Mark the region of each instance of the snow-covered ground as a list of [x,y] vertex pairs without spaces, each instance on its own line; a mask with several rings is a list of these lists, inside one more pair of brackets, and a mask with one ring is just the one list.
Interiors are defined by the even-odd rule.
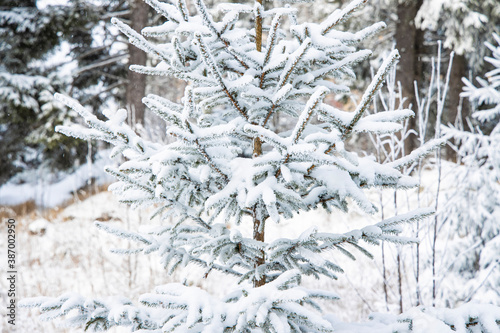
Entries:
[[40,207],[50,208],[58,206],[73,198],[73,193],[87,184],[89,179],[93,179],[97,185],[105,184],[114,180],[111,176],[104,172],[104,166],[112,164],[112,160],[108,157],[110,152],[106,150],[99,153],[95,162],[91,165],[85,164],[77,168],[73,173],[69,174],[62,173],[54,180],[54,175],[42,168],[34,170],[28,170],[18,175],[5,184],[0,187],[0,206],[4,206],[18,205],[33,200],[35,204]]
[[[150,292],[155,286],[175,281],[198,286],[216,295],[225,294],[229,281],[227,277],[214,272],[206,279],[199,278],[204,274],[193,267],[168,277],[163,270],[156,255],[146,256],[142,254],[125,256],[110,253],[109,249],[130,247],[128,242],[99,231],[92,223],[97,220],[134,230],[149,225],[168,222],[148,219],[149,211],[132,210],[118,201],[111,192],[102,192],[82,201],[76,202],[63,209],[47,210],[27,216],[15,217],[17,224],[17,241],[18,299],[37,296],[59,296],[67,292],[75,292],[87,296],[125,295],[135,301],[140,294]],[[367,321],[371,312],[388,312],[394,315],[399,313],[399,302],[397,260],[398,246],[385,245],[385,255],[388,295],[387,305],[384,297],[381,247],[368,246],[375,258],[371,260],[356,250],[357,260],[353,261],[339,253],[333,252],[335,260],[345,271],[337,281],[306,279],[305,284],[311,287],[332,290],[341,295],[341,300],[324,304],[324,310],[332,321]],[[267,238],[295,237],[315,224],[319,230],[338,233],[363,227],[379,220],[381,216],[366,216],[353,204],[349,214],[337,213],[329,214],[321,210],[298,215],[277,225],[268,223]],[[432,206],[437,174],[433,171],[423,171],[422,189],[398,193],[398,214],[419,206]],[[415,305],[415,285],[413,256],[414,246],[407,246],[399,250],[402,263],[403,304],[405,310]],[[19,308],[17,318],[17,332],[70,332],[61,327],[38,321],[38,311]],[[385,218],[394,215],[394,192],[387,190],[381,200],[379,191],[368,192],[373,202],[383,202]],[[429,251],[430,220],[420,228],[422,257]],[[421,291],[424,299],[428,299],[431,289],[431,278],[422,263]],[[5,290],[7,282],[3,278],[0,282],[0,314],[4,319],[7,297]],[[453,190],[453,184],[444,171],[444,179],[441,190],[442,195]],[[406,226],[407,235],[412,236],[416,226]],[[8,332],[6,324],[2,320],[1,333]],[[0,258],[6,258],[5,248],[1,247]],[[360,332],[365,332],[366,326],[358,323]],[[5,238],[6,228],[0,230],[0,237]],[[340,323],[335,326],[340,330],[346,325]]]

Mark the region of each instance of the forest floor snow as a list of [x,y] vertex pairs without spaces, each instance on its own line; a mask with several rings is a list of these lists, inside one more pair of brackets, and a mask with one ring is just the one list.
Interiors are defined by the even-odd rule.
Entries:
[[[227,292],[228,279],[216,272],[203,279],[203,273],[195,268],[188,268],[168,276],[162,268],[157,256],[136,255],[122,256],[108,251],[115,248],[127,248],[134,245],[98,230],[93,223],[97,220],[119,225],[125,229],[136,230],[142,225],[159,224],[159,219],[149,220],[149,212],[142,210],[132,210],[127,206],[118,202],[111,192],[102,192],[50,214],[45,211],[16,218],[17,228],[17,255],[16,262],[18,274],[17,286],[18,300],[26,297],[45,296],[59,296],[69,291],[92,297],[123,295],[135,301],[140,294],[150,292],[155,286],[176,281],[198,286],[214,294],[221,295]],[[342,298],[335,302],[324,303],[323,310],[338,321],[367,321],[370,313],[375,312],[398,314],[401,298],[405,310],[415,304],[414,246],[398,246],[385,243],[383,259],[381,247],[366,245],[375,258],[371,260],[359,252],[355,252],[357,260],[353,261],[337,252],[332,253],[334,261],[346,271],[335,281],[324,279],[317,280],[306,278],[304,284],[316,288],[334,290]],[[315,224],[320,231],[340,233],[366,226],[380,221],[382,211],[376,216],[367,216],[352,203],[350,213],[335,212],[330,214],[321,209],[296,215],[293,219],[277,224],[269,223],[266,232],[269,239],[280,237],[295,237]],[[404,213],[411,209],[433,205],[437,173],[431,169],[423,172],[421,189],[398,192],[395,202],[394,190],[385,190],[382,196],[379,190],[368,191],[372,201],[383,205],[385,218],[393,216],[395,212]],[[18,332],[78,332],[65,329],[53,323],[43,323],[38,320],[38,310],[18,308],[16,327]],[[432,220],[420,223],[421,248],[427,251]],[[7,283],[6,279],[0,279],[0,317],[5,318]],[[431,282],[430,276],[422,275],[419,288],[424,296],[430,294]],[[447,180],[445,171],[440,193],[453,190],[452,179]],[[412,236],[416,231],[416,225],[405,226],[405,235]],[[6,323],[3,319],[0,323],[0,333],[9,332]],[[385,294],[382,261],[385,260],[386,290]],[[6,258],[6,250],[3,246],[0,250],[0,258]],[[2,228],[0,235],[4,240],[6,230]],[[124,332],[129,330],[116,328],[113,332]],[[398,253],[401,264],[398,275]],[[403,287],[399,293],[400,276]]]

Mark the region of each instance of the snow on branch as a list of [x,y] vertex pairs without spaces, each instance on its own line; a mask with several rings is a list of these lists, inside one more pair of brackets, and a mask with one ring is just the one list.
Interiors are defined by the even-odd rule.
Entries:
[[195,34],[195,38],[198,43],[203,60],[213,76],[214,76],[221,88],[225,93],[227,97],[231,102],[234,108],[246,119],[248,119],[246,112],[242,109],[238,102],[237,102],[229,91],[219,70],[218,66],[209,50],[206,45],[203,41],[201,34]]
[[[141,306],[135,306],[127,299],[120,297],[111,297],[100,299],[87,298],[74,294],[69,294],[54,298],[46,297],[23,300],[21,307],[38,307],[42,312],[42,317],[48,320],[69,315],[64,322],[66,326],[74,328],[83,326],[87,330],[98,331],[107,330],[115,326],[128,326],[134,331],[160,330],[164,332],[222,332],[227,331],[246,332],[250,329],[254,331],[265,331],[272,327],[280,327],[285,331],[332,332],[330,323],[312,310],[302,305],[307,304],[319,309],[316,299],[339,299],[335,293],[317,290],[309,290],[298,286],[301,277],[298,271],[292,270],[260,288],[238,288],[221,300],[196,287],[190,287],[176,283],[158,286],[154,293],[144,294],[139,299]],[[78,310],[70,316],[70,310]]]
[[350,134],[354,127],[361,118],[363,114],[368,107],[371,103],[375,95],[379,90],[381,88],[384,81],[390,70],[395,64],[399,57],[399,53],[397,50],[393,50],[389,56],[385,59],[382,65],[377,72],[371,83],[364,93],[360,102],[354,112],[354,115],[350,123],[344,131],[343,136],[346,137]]
[[494,69],[485,74],[487,80],[481,78],[477,78],[480,87],[475,87],[468,79],[464,78],[462,79],[465,85],[464,90],[461,94],[461,96],[469,98],[470,100],[478,105],[492,105],[491,109],[477,110],[472,116],[482,122],[493,121],[500,113],[500,36],[496,34],[492,34],[498,45],[496,46],[486,42],[486,45],[492,52],[493,57],[485,57],[485,60],[493,65]]
[[147,53],[155,55],[164,60],[169,60],[170,58],[169,54],[165,53],[162,49],[155,46],[138,33],[125,24],[119,20],[114,17],[111,21],[115,26],[129,38],[129,42],[133,45],[137,47]]
[[420,147],[416,149],[409,154],[394,161],[387,163],[388,166],[395,168],[401,168],[405,166],[408,166],[414,163],[418,162],[418,160],[426,156],[431,152],[437,149],[446,144],[450,136],[447,135],[437,139],[432,140],[424,144]]
[[350,2],[344,9],[335,11],[321,24],[323,29],[323,34],[327,34],[330,31],[335,27],[340,24],[346,20],[358,9],[369,0],[356,0]]

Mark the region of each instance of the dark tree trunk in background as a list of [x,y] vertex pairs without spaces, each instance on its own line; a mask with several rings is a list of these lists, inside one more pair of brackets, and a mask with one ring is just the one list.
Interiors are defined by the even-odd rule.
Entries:
[[[423,32],[415,27],[415,18],[420,7],[422,6],[423,0],[408,0],[398,4],[397,10],[398,20],[395,36],[396,42],[396,47],[399,51],[401,56],[397,70],[397,78],[401,83],[403,95],[407,100],[403,107],[408,107],[411,103],[413,111],[416,111],[416,102],[414,88],[414,81],[418,79],[421,75],[421,66],[419,58],[419,49],[423,40]],[[406,152],[413,151],[417,144],[416,136],[411,135],[406,144]],[[416,129],[416,118],[414,117],[409,120],[410,128]]]
[[[464,85],[462,81],[462,77],[467,77],[468,64],[465,55],[455,54],[450,75],[450,81],[448,95],[448,108],[444,111],[446,112],[443,116],[443,124],[447,125],[448,123],[455,124],[456,119],[457,120],[461,121],[465,130],[469,130],[467,125],[466,118],[469,114],[469,104],[466,100],[462,105],[461,114],[460,119],[457,119],[459,106],[460,106],[460,94],[462,91]],[[456,160],[456,154],[454,150],[447,145],[445,150],[447,160]]]
[[0,9],[3,8],[7,8],[26,7],[36,7],[36,0],[4,0],[0,1]]
[[[462,91],[464,85],[462,81],[462,77],[467,77],[467,67],[468,69],[467,61],[464,55],[455,54],[453,59],[453,63],[450,75],[450,82],[448,94],[449,108],[448,112],[444,116],[443,123],[445,124],[450,123],[454,124],[457,118],[458,110],[460,102],[460,94]],[[462,106],[462,112],[460,121],[464,121],[466,116],[468,116],[468,107],[467,103],[463,103],[466,104]]]
[[[131,113],[131,118],[129,122],[144,124],[144,116],[145,108],[142,99],[145,95],[146,83],[146,76],[129,70],[128,71],[128,82],[126,92],[126,101],[127,107]],[[130,25],[132,29],[139,32],[148,24],[148,12],[150,7],[142,0],[130,0],[131,9],[130,20],[131,21]],[[146,53],[136,47],[130,44],[128,45],[129,55],[129,65],[146,65],[147,56]]]

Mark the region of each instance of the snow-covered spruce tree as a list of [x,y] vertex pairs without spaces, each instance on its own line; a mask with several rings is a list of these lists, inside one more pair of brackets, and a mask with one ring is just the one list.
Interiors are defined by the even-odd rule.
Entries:
[[[487,47],[492,51],[494,57],[485,57],[485,60],[493,65],[494,69],[486,74],[487,80],[478,78],[479,87],[474,86],[469,80],[464,79],[465,87],[463,94],[479,109],[473,113],[473,132],[468,132],[453,128],[445,130],[455,136],[460,142],[459,156],[463,165],[457,167],[456,177],[459,187],[441,214],[452,227],[454,239],[449,247],[449,252],[443,263],[446,279],[454,280],[456,275],[465,278],[465,282],[459,281],[461,288],[443,291],[450,293],[443,296],[450,301],[467,301],[474,299],[493,302],[499,305],[500,287],[500,125],[500,37],[494,34],[498,47],[486,42]],[[479,125],[485,125],[484,133]],[[448,283],[443,285],[455,287]]]
[[[358,43],[385,27],[379,23],[354,33],[335,30],[337,26],[368,0],[356,0],[329,15],[322,23],[299,23],[296,10],[288,6],[266,10],[263,5],[223,4],[218,7],[223,13],[221,22],[215,22],[202,0],[195,0],[196,13],[190,13],[184,0],[172,4],[145,0],[167,20],[163,25],[142,29],[142,36],[117,19],[112,21],[137,46],[158,59],[157,67],[132,66],[133,70],[144,74],[172,76],[189,82],[181,105],[154,95],[144,97],[144,103],[168,123],[168,134],[176,140],[165,145],[144,140],[124,123],[126,111],[107,112],[108,121],[102,122],[72,99],[58,94],[57,99],[80,113],[91,128],[60,127],[59,131],[77,137],[102,139],[114,145],[114,155],[123,154],[128,160],[118,167],[108,169],[119,181],[111,187],[122,201],[136,207],[149,205],[156,208],[155,216],[174,218],[175,224],[159,227],[148,233],[126,231],[102,222],[96,226],[110,233],[139,242],[140,246],[135,252],[158,253],[168,273],[193,264],[205,268],[204,278],[210,278],[210,272],[217,270],[235,278],[235,289],[222,298],[216,298],[200,288],[177,284],[160,285],[153,293],[142,295],[137,306],[126,298],[88,299],[70,294],[55,298],[42,297],[24,301],[24,306],[39,307],[47,320],[67,315],[66,324],[96,330],[119,326],[167,332],[331,332],[331,324],[319,315],[316,299],[338,299],[334,292],[308,289],[301,286],[302,276],[335,278],[343,270],[327,255],[328,250],[353,257],[352,248],[370,256],[360,241],[375,244],[384,241],[409,243],[415,240],[399,236],[402,223],[418,220],[432,213],[431,209],[422,209],[343,234],[325,233],[310,227],[295,239],[265,237],[266,223],[276,223],[299,212],[322,208],[330,212],[347,211],[349,199],[369,214],[377,210],[362,190],[377,187],[409,188],[417,185],[413,179],[402,174],[398,169],[417,160],[433,147],[427,146],[404,158],[382,165],[370,157],[362,157],[344,148],[344,141],[355,132],[388,133],[401,130],[399,122],[412,115],[411,110],[393,110],[370,115],[364,114],[387,74],[398,58],[397,50],[384,62],[353,112],[345,112],[322,102],[326,95],[349,92],[342,79],[353,77],[352,67],[369,56],[371,51],[355,49]],[[278,113],[295,120],[290,128],[279,131],[271,124]],[[240,14],[255,19],[255,29],[238,28]],[[247,235],[240,230],[247,224],[252,224],[253,233]],[[164,43],[154,44],[145,37],[164,38]]]

